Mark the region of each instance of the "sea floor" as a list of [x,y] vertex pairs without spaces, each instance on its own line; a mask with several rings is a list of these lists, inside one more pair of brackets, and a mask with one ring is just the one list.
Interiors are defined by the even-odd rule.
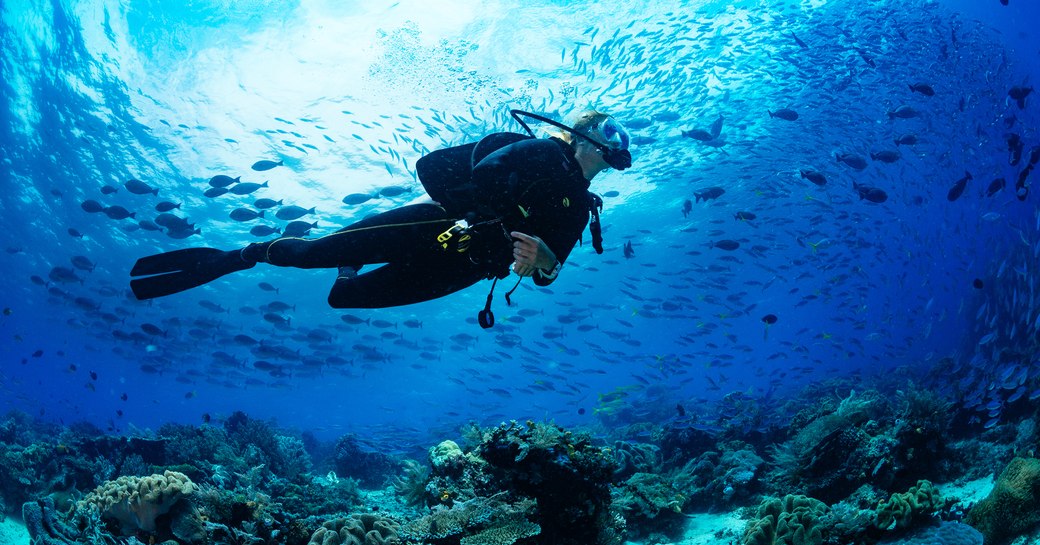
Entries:
[[[748,521],[740,517],[741,507],[732,511],[723,513],[709,513],[688,515],[688,521],[683,537],[678,541],[661,545],[717,545],[721,543],[738,543],[743,533]],[[985,498],[994,487],[994,480],[991,476],[971,481],[944,483],[937,483],[936,486],[943,496],[957,498],[963,506],[971,505]],[[1013,545],[1040,545],[1040,528],[1038,531],[1023,539],[1016,540]],[[628,541],[624,545],[644,545],[639,542]]]
[[27,545],[30,541],[30,537],[25,527],[20,522],[11,518],[7,518],[0,522],[0,545]]

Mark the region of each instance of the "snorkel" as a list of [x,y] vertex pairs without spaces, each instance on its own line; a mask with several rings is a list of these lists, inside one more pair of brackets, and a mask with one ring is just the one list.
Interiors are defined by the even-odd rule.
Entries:
[[534,138],[535,133],[521,118],[521,116],[529,117],[549,124],[566,131],[587,141],[599,149],[605,162],[611,167],[620,171],[632,166],[632,156],[628,149],[629,139],[627,131],[613,118],[608,116],[599,126],[602,132],[609,142],[618,144],[617,149],[599,142],[582,132],[558,122],[536,114],[511,108],[510,112],[513,118]]

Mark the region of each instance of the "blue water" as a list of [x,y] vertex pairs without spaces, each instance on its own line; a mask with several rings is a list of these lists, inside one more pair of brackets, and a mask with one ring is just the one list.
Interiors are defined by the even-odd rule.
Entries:
[[[468,421],[541,420],[591,428],[676,418],[677,403],[705,429],[744,417],[748,433],[787,422],[784,400],[810,384],[831,381],[849,389],[927,384],[964,409],[963,426],[1006,418],[983,405],[1038,386],[1032,351],[1036,346],[1037,191],[1017,200],[1013,184],[1023,165],[1009,166],[1005,133],[1019,133],[1027,151],[1040,143],[1036,95],[1021,109],[1006,97],[1011,86],[1036,84],[1038,38],[1025,22],[1040,20],[1035,2],[826,2],[494,2],[437,9],[424,2],[250,2],[7,2],[3,3],[0,131],[2,288],[0,406],[57,422],[89,421],[115,434],[221,417],[238,410],[331,439],[352,431],[391,449],[434,444]],[[495,328],[484,331],[475,322],[490,283],[437,301],[395,309],[339,312],[324,303],[336,272],[258,267],[155,302],[136,302],[128,292],[128,271],[139,256],[193,246],[235,248],[259,239],[248,233],[255,225],[285,226],[281,220],[232,221],[227,214],[262,197],[314,209],[315,236],[422,196],[413,165],[424,152],[518,127],[507,118],[510,107],[562,116],[591,104],[635,127],[634,168],[597,176],[592,189],[604,195],[605,254],[576,247],[557,282],[545,290],[524,281],[508,308],[498,290]],[[202,233],[180,240],[138,227],[160,201],[171,201]],[[202,196],[217,173],[269,185],[250,195]],[[870,161],[861,173],[835,161],[835,154],[896,150],[897,162]],[[255,310],[276,300],[288,304],[289,327],[277,328]],[[126,207],[136,218],[117,220],[81,209],[85,200]],[[709,124],[723,115],[721,138],[710,146],[681,134]],[[409,192],[349,206],[340,201],[350,193],[376,193],[392,185]],[[288,355],[259,357],[233,338],[246,334]],[[889,197],[881,204],[858,199],[852,183],[881,187]],[[761,408],[756,418],[722,412],[737,396]],[[123,184],[133,177],[159,190],[157,195],[132,195]],[[725,188],[723,197],[682,206],[709,185]],[[962,197],[950,203],[947,192],[969,170],[973,176]],[[818,169],[829,179],[822,188],[800,178],[799,169]],[[82,281],[54,282],[54,267],[71,268]],[[264,173],[249,168],[261,158],[285,163]],[[909,120],[885,115],[907,105],[921,114]],[[984,190],[1001,175],[1009,185],[990,198]],[[800,113],[794,122],[768,115],[783,107]],[[911,132],[919,138],[914,146],[895,146],[893,139]],[[936,89],[932,98],[907,89],[920,81]],[[713,246],[720,239],[740,242],[735,252]],[[1021,381],[993,393],[993,380],[1017,380]],[[255,368],[256,360],[272,361],[277,373]],[[87,257],[91,271],[73,265],[73,256]],[[166,335],[146,334],[143,324],[158,326]],[[754,212],[754,221],[735,220],[739,211]]]

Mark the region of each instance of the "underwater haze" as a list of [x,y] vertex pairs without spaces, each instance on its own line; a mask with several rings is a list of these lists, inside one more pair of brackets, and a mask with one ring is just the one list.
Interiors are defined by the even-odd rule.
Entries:
[[[0,411],[50,430],[93,429],[96,435],[147,437],[172,424],[207,430],[246,418],[324,443],[354,437],[371,452],[423,460],[427,449],[473,425],[490,428],[513,420],[589,433],[596,444],[655,444],[675,432],[751,445],[765,466],[783,461],[768,450],[793,438],[816,402],[826,410],[868,392],[898,407],[911,392],[943,404],[951,438],[998,443],[1031,421],[1040,406],[1040,195],[1030,187],[1040,179],[1040,103],[1032,90],[1040,66],[1039,5],[1031,0],[929,0],[585,1],[225,1],[3,0],[0,99],[0,293]],[[325,301],[337,271],[259,266],[170,297],[138,302],[129,289],[129,271],[139,257],[187,247],[236,248],[289,233],[320,237],[367,216],[424,198],[414,165],[424,154],[500,131],[523,132],[508,112],[517,108],[561,120],[588,106],[614,115],[632,133],[633,168],[598,175],[590,190],[602,196],[603,254],[596,254],[587,235],[549,288],[523,280],[507,305],[503,295],[517,278],[506,279],[494,293],[492,329],[477,325],[491,281],[432,302],[377,310],[334,310]],[[831,503],[853,492],[822,486],[791,488]],[[973,471],[993,473],[1011,460],[1003,450]],[[653,536],[629,519],[629,540]],[[748,489],[745,506],[758,496],[783,489]],[[724,505],[741,504],[739,486]]]

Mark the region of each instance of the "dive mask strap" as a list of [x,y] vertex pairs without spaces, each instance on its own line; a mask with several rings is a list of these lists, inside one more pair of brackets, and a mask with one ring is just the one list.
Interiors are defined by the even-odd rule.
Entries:
[[522,125],[525,130],[534,138],[535,132],[521,119],[521,116],[526,116],[549,124],[566,131],[587,141],[597,148],[601,153],[604,160],[609,166],[617,170],[624,170],[632,166],[632,157],[630,152],[626,149],[616,149],[599,142],[587,135],[571,127],[539,115],[516,109],[511,109],[510,113],[515,120]]

